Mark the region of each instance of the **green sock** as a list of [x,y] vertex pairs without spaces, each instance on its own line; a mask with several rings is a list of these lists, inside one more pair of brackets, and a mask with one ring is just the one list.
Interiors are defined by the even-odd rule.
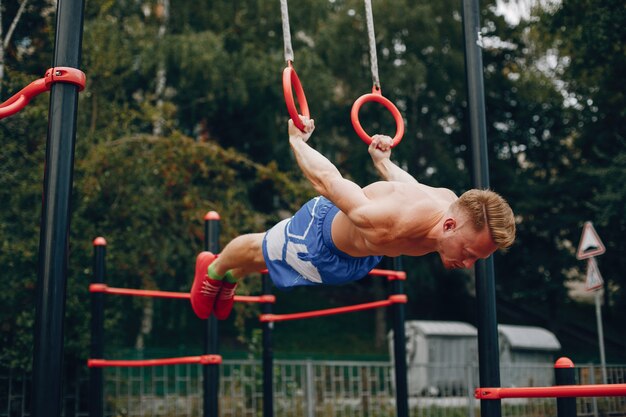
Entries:
[[228,270],[225,274],[221,276],[216,273],[213,263],[208,268],[208,275],[211,279],[220,281],[224,280],[227,282],[231,283],[235,283],[239,280],[233,275],[232,270]]
[[208,267],[208,275],[211,279],[220,281],[224,279],[224,277],[223,275],[221,276],[216,273],[213,263]]
[[237,278],[233,275],[232,270],[228,270],[224,276],[225,281],[229,283],[237,283]]

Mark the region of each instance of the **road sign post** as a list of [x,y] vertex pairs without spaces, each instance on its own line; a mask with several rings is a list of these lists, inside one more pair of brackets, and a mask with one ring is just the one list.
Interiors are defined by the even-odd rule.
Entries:
[[605,253],[606,249],[604,245],[600,239],[591,222],[587,221],[584,225],[583,230],[578,248],[576,257],[579,260],[587,259]]
[[587,221],[584,225],[576,256],[578,260],[587,259],[587,266],[585,288],[588,291],[595,291],[595,307],[597,324],[600,355],[603,383],[607,384],[606,365],[601,309],[602,294],[599,290],[603,288],[603,280],[598,267],[595,257],[604,253],[606,249],[594,228],[591,222]]

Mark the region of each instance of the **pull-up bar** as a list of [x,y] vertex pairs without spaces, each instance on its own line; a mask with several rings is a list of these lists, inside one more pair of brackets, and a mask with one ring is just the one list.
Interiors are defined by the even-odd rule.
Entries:
[[404,271],[399,271],[383,269],[372,269],[368,274],[368,275],[375,276],[382,276],[387,277],[388,280],[402,280],[402,281],[406,280],[406,272]]
[[137,367],[160,366],[187,364],[198,364],[207,365],[222,364],[222,357],[219,355],[202,355],[200,356],[193,356],[173,358],[138,360],[118,360],[96,359],[88,359],[88,368],[103,367]]
[[13,115],[23,109],[30,101],[34,97],[42,93],[50,90],[53,83],[58,82],[63,82],[77,85],[80,92],[85,88],[86,78],[85,74],[81,71],[75,68],[67,67],[55,67],[47,70],[43,78],[34,81],[0,105],[0,119]]
[[[94,283],[89,285],[89,291],[93,293],[102,293],[118,295],[136,296],[162,298],[181,299],[190,299],[190,293],[173,292],[153,290],[147,290],[131,289],[110,287],[105,284],[98,283]],[[275,303],[275,295],[247,296],[238,296],[236,294],[234,298],[236,302],[259,303]]]
[[346,313],[390,306],[399,303],[407,304],[407,296],[403,294],[398,294],[396,295],[392,295],[386,300],[377,301],[349,306],[326,309],[306,312],[286,314],[263,314],[259,317],[261,322],[271,322],[293,320],[325,316]]
[[476,399],[493,400],[508,398],[526,398],[581,397],[601,397],[626,396],[626,384],[598,384],[596,385],[567,385],[547,387],[529,387],[507,388],[477,388],[474,395]]

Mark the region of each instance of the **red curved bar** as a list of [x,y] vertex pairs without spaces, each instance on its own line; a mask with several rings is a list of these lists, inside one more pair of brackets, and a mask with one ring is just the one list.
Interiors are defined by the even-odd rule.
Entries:
[[[135,296],[162,298],[185,299],[190,299],[190,293],[160,291],[154,290],[143,290],[109,287],[105,284],[94,283],[89,286],[90,292],[99,292],[109,294]],[[237,302],[256,303],[275,303],[275,295],[247,296],[239,296],[235,295],[234,299]]]
[[309,110],[305,94],[297,74],[290,61],[287,66],[283,71],[283,92],[288,112],[295,126],[302,131],[304,131],[304,125],[300,119],[293,96],[292,85],[295,89],[302,116],[310,117]]
[[597,397],[626,396],[626,384],[598,384],[596,385],[569,385],[546,387],[531,387],[509,388],[477,388],[474,395],[476,399],[494,400],[508,398],[534,398],[565,397]]
[[75,68],[69,67],[54,67],[46,71],[46,78],[49,85],[52,83],[61,82],[73,84],[79,87],[79,91],[83,91],[85,87],[86,83],[86,75],[81,71]]
[[401,294],[391,296],[386,300],[378,301],[350,306],[326,309],[306,312],[286,314],[263,314],[259,317],[261,322],[269,322],[284,321],[317,317],[339,314],[389,306],[396,303],[407,303],[407,295]]
[[24,88],[0,105],[0,119],[15,114],[24,108],[30,101],[34,97],[44,92],[49,91],[53,83],[58,82],[63,82],[77,85],[80,92],[85,88],[86,78],[85,74],[81,71],[75,68],[67,67],[55,67],[47,70],[45,74],[44,78],[39,79],[32,82]]
[[193,356],[174,358],[139,360],[118,360],[96,359],[88,359],[88,367],[138,367],[159,366],[163,366],[183,364],[200,364],[205,365],[222,364],[222,357],[219,355],[203,355],[201,356]]
[[397,107],[389,100],[383,96],[381,90],[375,86],[374,86],[371,93],[363,95],[356,100],[351,109],[351,120],[354,128],[359,137],[368,145],[372,142],[373,138],[365,132],[360,123],[359,116],[359,112],[362,105],[367,102],[373,101],[382,104],[392,115],[396,123],[396,132],[393,139],[392,148],[399,144],[404,134],[404,121]]
[[35,96],[49,90],[49,86],[46,79],[42,78],[32,82],[24,88],[0,105],[0,119],[15,114],[24,108],[30,101]]

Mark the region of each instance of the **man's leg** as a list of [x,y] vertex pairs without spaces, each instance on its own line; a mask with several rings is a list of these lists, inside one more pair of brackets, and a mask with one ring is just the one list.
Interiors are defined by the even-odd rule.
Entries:
[[238,279],[248,274],[260,271],[266,267],[262,252],[262,244],[264,233],[242,235],[232,240],[224,249],[217,258],[209,252],[203,252],[198,255],[196,262],[196,270],[193,285],[191,291],[191,305],[198,318],[207,319],[213,311],[217,318],[222,320],[228,317],[232,308]]
[[265,233],[256,233],[238,236],[229,243],[225,247],[218,258],[212,265],[212,270],[217,276],[222,277],[229,271],[237,279],[241,278],[251,273],[257,272],[266,268],[266,266],[262,251],[262,244]]
[[219,257],[209,269],[209,276],[213,276],[217,279],[223,279],[223,284],[214,305],[213,312],[218,319],[223,320],[228,317],[232,309],[234,302],[234,297],[238,279],[252,273],[258,272],[266,267],[262,251],[262,243],[265,233],[257,233],[239,236],[230,242],[221,253]]

